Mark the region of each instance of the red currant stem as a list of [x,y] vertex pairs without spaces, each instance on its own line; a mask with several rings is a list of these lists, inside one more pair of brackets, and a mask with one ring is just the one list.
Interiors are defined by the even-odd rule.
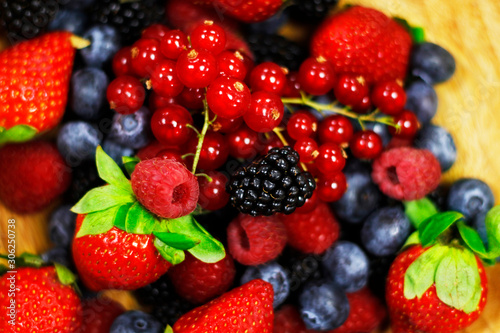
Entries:
[[186,127],[191,128],[196,133],[198,137],[201,135],[197,128],[194,126],[190,124],[186,124]]
[[362,122],[359,118],[357,119],[360,126],[363,131],[365,130],[365,126],[363,120]]
[[[285,138],[281,133],[284,129],[282,128],[277,127],[273,129],[273,131],[277,136],[284,146],[289,146],[289,144]],[[308,170],[306,166],[303,162],[300,162],[302,168],[306,173]]]
[[200,177],[201,176],[205,177],[208,181],[208,182],[212,182],[213,180],[208,174],[204,173],[199,173],[195,174],[196,177]]
[[213,119],[209,121],[209,125],[211,125],[216,121],[217,117],[217,115],[215,115]]
[[182,160],[183,159],[184,159],[190,156],[194,156],[196,154],[192,153],[187,153],[183,155],[181,155]]
[[204,122],[203,127],[201,133],[198,134],[198,143],[197,145],[192,168],[192,173],[196,175],[196,168],[199,161],[200,156],[205,136],[209,127],[209,110],[208,105],[205,98],[203,102],[204,104]]

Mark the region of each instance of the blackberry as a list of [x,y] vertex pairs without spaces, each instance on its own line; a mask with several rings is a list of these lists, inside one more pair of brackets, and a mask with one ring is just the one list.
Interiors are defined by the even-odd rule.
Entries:
[[301,64],[307,57],[307,51],[299,45],[291,41],[280,35],[260,33],[250,34],[247,39],[248,44],[255,57],[256,63],[259,63],[267,61],[272,61],[293,71],[298,70]]
[[139,38],[143,29],[154,23],[160,22],[163,18],[165,13],[164,8],[160,1],[154,0],[134,1],[112,0],[99,0],[93,5],[91,11],[91,22],[101,24],[108,24],[114,26],[118,31],[124,45],[130,44]]
[[291,9],[291,17],[296,20],[306,22],[316,23],[326,17],[329,13],[332,8],[338,4],[339,0],[294,0],[295,5]]
[[255,161],[250,165],[239,170],[233,175],[227,185],[226,190],[230,195],[230,202],[241,212],[254,216],[263,215],[268,216],[274,213],[279,213],[290,214],[298,207],[302,206],[307,198],[311,197],[316,185],[314,180],[310,173],[301,171],[297,165],[299,160],[299,156],[297,152],[288,146],[283,148],[272,148],[264,158]]
[[3,26],[8,33],[9,40],[13,43],[33,38],[45,31],[49,24],[55,16],[59,7],[57,3],[53,2],[49,3],[45,1],[37,0],[18,0],[14,1],[10,0],[0,0],[0,25]]

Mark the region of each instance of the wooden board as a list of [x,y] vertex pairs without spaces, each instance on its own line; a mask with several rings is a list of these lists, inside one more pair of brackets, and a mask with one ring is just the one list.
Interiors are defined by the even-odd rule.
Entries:
[[[424,1],[408,0],[390,0],[386,1],[366,0],[352,0],[341,2],[370,6],[385,12],[390,15],[406,18],[411,24],[425,27],[428,40],[439,44],[451,51],[457,61],[457,71],[452,80],[436,87],[439,98],[439,109],[434,123],[445,126],[455,137],[459,155],[456,165],[444,175],[444,182],[449,183],[461,177],[474,177],[483,179],[493,188],[498,204],[500,200],[500,46],[498,40],[500,33],[500,3],[493,0],[428,0]],[[18,254],[27,251],[38,253],[46,250],[52,246],[47,239],[46,222],[50,209],[36,215],[26,216],[17,215],[0,206],[0,252],[5,253],[6,227],[8,218],[16,218]],[[464,332],[473,333],[500,333],[500,267],[488,268],[490,285],[489,300],[483,315],[476,323]],[[120,299],[129,309],[138,306],[130,297],[119,292],[110,292],[114,298]]]

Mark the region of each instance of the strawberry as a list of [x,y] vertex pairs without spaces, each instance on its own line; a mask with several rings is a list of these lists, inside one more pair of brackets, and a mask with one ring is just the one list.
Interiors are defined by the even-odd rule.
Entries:
[[81,333],[109,333],[111,325],[112,326],[114,319],[126,311],[121,304],[115,301],[105,297],[98,297],[85,300],[82,302],[83,320],[80,330]]
[[18,125],[29,125],[28,129],[19,127],[24,130],[22,134],[18,132],[10,134],[10,139],[23,140],[31,138],[35,133],[49,130],[55,127],[63,116],[67,100],[69,84],[75,52],[74,46],[85,46],[89,44],[85,41],[72,35],[68,32],[52,32],[37,38],[20,43],[0,53],[0,105],[0,134],[4,130],[3,136],[7,134],[5,130]]
[[212,4],[224,14],[226,13],[242,22],[249,23],[262,22],[277,13],[283,3],[283,0],[214,0]]
[[78,332],[82,319],[82,311],[80,299],[72,287],[61,282],[54,266],[49,266],[40,268],[28,267],[17,268],[17,273],[6,273],[0,279],[0,323],[0,333],[28,332],[49,333],[57,332],[62,333],[69,333]]
[[342,74],[346,73],[364,76],[368,83],[373,83],[388,80],[404,79],[406,75],[412,41],[408,32],[398,23],[377,10],[359,6],[354,6],[326,19],[312,37],[311,46],[311,52],[314,57],[321,56],[329,61],[334,67],[336,74]]
[[227,333],[232,332],[263,333],[269,333],[273,332],[273,322],[274,318],[273,305],[273,292],[272,285],[260,279],[258,280],[253,280],[228,292],[206,304],[194,309],[183,316],[174,324],[173,331],[176,333],[192,333],[215,332]]

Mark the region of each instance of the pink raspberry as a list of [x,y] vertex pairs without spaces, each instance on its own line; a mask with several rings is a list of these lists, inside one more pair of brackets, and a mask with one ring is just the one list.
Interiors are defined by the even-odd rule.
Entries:
[[171,159],[154,158],[142,161],[137,164],[134,171],[131,176],[131,182],[132,188],[139,202],[154,214],[164,218],[177,218],[191,213],[196,207],[199,195],[199,186],[196,178],[183,164]]
[[257,265],[265,263],[276,258],[283,250],[286,244],[286,229],[282,222],[275,217],[271,216],[260,216],[254,217],[244,214],[239,214],[229,225],[227,230],[228,244],[229,250],[234,259],[245,265]]
[[398,200],[405,200],[407,201],[421,199],[433,190],[439,185],[441,174],[441,170],[439,162],[430,151],[408,147],[400,147],[391,149],[383,153],[373,164],[372,178],[379,187],[383,193]]

